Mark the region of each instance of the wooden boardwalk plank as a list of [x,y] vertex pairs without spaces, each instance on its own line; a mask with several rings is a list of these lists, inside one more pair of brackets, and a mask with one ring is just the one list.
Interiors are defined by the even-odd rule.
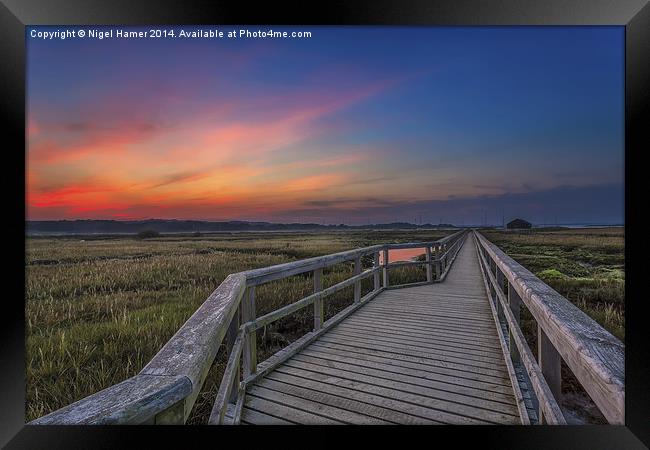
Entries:
[[241,420],[243,424],[281,423],[310,424],[513,424],[520,423],[516,400],[491,310],[482,280],[475,248],[471,240],[464,244],[445,280],[441,283],[385,290],[270,372],[248,385]]
[[348,330],[340,329],[331,331],[331,337],[340,337],[342,341],[349,340],[356,341],[357,339],[365,341],[373,341],[394,348],[407,348],[417,350],[430,351],[434,351],[438,354],[456,357],[464,357],[475,360],[491,363],[494,359],[496,364],[500,364],[503,360],[502,356],[494,352],[489,352],[466,348],[459,348],[453,347],[447,344],[433,341],[429,342],[423,342],[410,339],[404,339],[398,336],[396,337],[389,334],[376,334],[359,330]]
[[515,420],[516,408],[487,401],[483,401],[481,405],[477,405],[478,401],[473,397],[455,395],[442,391],[433,389],[420,385],[416,385],[366,374],[356,371],[351,371],[300,361],[294,358],[287,362],[286,366],[317,372],[326,375],[360,382],[389,389],[397,399],[414,396],[418,397],[431,407],[454,414],[481,420],[498,422]]
[[492,374],[474,370],[474,368],[465,366],[458,364],[440,363],[440,362],[419,357],[413,357],[405,355],[392,354],[380,351],[369,349],[360,349],[347,345],[315,342],[312,347],[331,352],[338,352],[358,358],[366,358],[374,361],[383,362],[400,367],[416,368],[420,370],[452,376],[461,380],[464,379],[484,382],[488,384],[497,384],[510,388],[510,380],[500,372],[495,372]]
[[450,351],[478,355],[496,357],[499,359],[503,356],[500,348],[488,347],[451,339],[445,339],[445,336],[415,336],[411,334],[404,334],[400,329],[381,332],[377,328],[359,327],[352,328],[344,327],[338,327],[338,331],[358,334],[361,333],[365,336],[376,338],[384,338],[389,339],[393,342],[398,342],[411,343],[415,346],[422,346],[426,348],[440,346]]
[[302,363],[340,370],[357,374],[365,379],[371,378],[385,380],[391,384],[396,381],[402,389],[409,390],[413,389],[417,391],[426,388],[432,397],[464,404],[471,404],[478,407],[508,413],[515,413],[516,409],[513,402],[509,404],[503,402],[502,398],[495,399],[496,395],[487,391],[469,388],[420,377],[408,375],[357,365],[350,362],[344,363],[302,354],[291,360],[299,361]]
[[[487,342],[483,340],[466,340],[463,335],[456,335],[444,333],[436,334],[428,333],[424,333],[414,329],[407,329],[400,327],[391,329],[390,333],[391,335],[408,337],[412,339],[419,340],[426,342],[432,341],[445,342],[452,346],[456,345],[461,347],[480,348],[500,352],[501,348],[497,341]],[[347,321],[346,323],[339,325],[342,329],[352,328],[358,330],[364,330],[370,332],[381,332],[386,330],[379,325],[366,322],[357,322]]]
[[414,356],[420,355],[432,359],[458,363],[481,368],[491,369],[495,368],[499,369],[503,367],[505,371],[505,364],[497,360],[485,360],[478,357],[475,358],[470,355],[465,355],[437,350],[432,348],[426,348],[422,347],[416,348],[407,344],[392,344],[383,342],[379,342],[370,338],[359,338],[351,339],[344,336],[328,336],[327,340],[323,339],[323,342],[328,342],[335,338],[334,342],[340,342],[353,344],[358,343],[362,344],[367,347],[396,353]]
[[[279,396],[267,395],[267,398],[259,397],[255,393],[247,392],[246,399],[244,403],[246,408],[251,409],[298,424],[342,424],[343,422],[334,420],[289,406],[282,402]],[[268,397],[274,398],[274,400],[269,400]]]
[[301,354],[330,361],[334,361],[353,364],[359,366],[397,374],[403,374],[408,376],[440,382],[445,389],[450,389],[462,393],[464,389],[472,395],[484,396],[508,403],[512,403],[511,393],[507,386],[504,391],[502,386],[491,384],[475,382],[469,382],[459,383],[455,377],[417,369],[395,366],[383,362],[371,361],[356,355],[351,355],[343,356],[339,354],[333,354],[327,351],[315,348],[307,349]]
[[324,400],[322,395],[308,395],[305,391],[299,392],[286,386],[282,386],[278,388],[277,384],[263,380],[264,382],[251,386],[248,392],[252,395],[272,401],[276,401],[288,406],[305,412],[309,412],[341,422],[351,424],[386,424],[391,423],[384,420],[353,412],[339,407],[342,402],[338,402],[334,408]]
[[508,380],[493,378],[491,379],[486,377],[482,379],[472,378],[462,375],[468,375],[459,371],[449,370],[427,366],[420,364],[379,357],[367,354],[344,351],[331,347],[322,347],[315,344],[312,348],[304,350],[306,355],[312,352],[320,352],[321,356],[328,355],[335,358],[336,356],[350,360],[355,360],[356,364],[374,364],[382,365],[383,370],[392,371],[417,376],[424,378],[431,377],[447,383],[476,388],[510,395],[511,391],[511,386],[505,383],[510,381]]

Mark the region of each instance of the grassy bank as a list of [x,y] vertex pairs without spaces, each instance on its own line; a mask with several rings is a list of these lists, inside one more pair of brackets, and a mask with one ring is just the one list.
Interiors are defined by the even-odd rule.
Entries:
[[[142,240],[131,238],[28,238],[26,246],[26,420],[32,420],[136,374],[156,353],[229,273],[386,242],[399,242],[437,239],[448,233],[435,231],[361,231],[320,234],[249,233],[196,236],[173,236]],[[258,351],[261,361],[311,329],[313,322],[312,310],[307,308],[264,329],[260,334]],[[313,280],[307,274],[267,284],[257,290],[257,314],[261,315],[293,302],[312,292]],[[189,423],[206,423],[226,361],[221,350],[191,417]],[[353,295],[351,286],[326,301],[326,317],[330,317],[351,303]],[[327,287],[350,276],[353,266],[347,262],[324,272],[323,284]],[[410,268],[391,271],[391,282],[423,280],[424,268]],[[363,284],[364,293],[370,290],[371,279]]]
[[484,235],[518,262],[527,268],[569,300],[578,306],[606,329],[623,341],[625,337],[624,304],[625,295],[624,236],[624,228],[600,228],[596,229],[570,229],[546,232],[536,230],[530,233],[523,233],[499,231],[485,231]]

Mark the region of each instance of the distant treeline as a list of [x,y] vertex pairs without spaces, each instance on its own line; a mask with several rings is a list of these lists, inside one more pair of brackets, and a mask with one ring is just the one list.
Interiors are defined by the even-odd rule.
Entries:
[[135,234],[148,230],[164,233],[218,232],[231,231],[263,231],[308,230],[363,229],[401,229],[454,228],[452,224],[423,224],[419,225],[402,222],[398,222],[382,224],[354,225],[325,225],[313,223],[283,223],[232,221],[214,222],[210,221],[168,220],[151,219],[151,220],[128,221],[110,220],[69,220],[47,221],[26,221],[26,234],[95,234],[99,233],[106,234],[118,233],[123,234]]

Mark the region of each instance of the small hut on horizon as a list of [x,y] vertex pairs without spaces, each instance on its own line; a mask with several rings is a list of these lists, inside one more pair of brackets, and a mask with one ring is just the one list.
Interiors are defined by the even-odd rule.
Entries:
[[531,223],[525,220],[517,218],[507,223],[506,228],[510,230],[527,229],[531,229],[532,225]]

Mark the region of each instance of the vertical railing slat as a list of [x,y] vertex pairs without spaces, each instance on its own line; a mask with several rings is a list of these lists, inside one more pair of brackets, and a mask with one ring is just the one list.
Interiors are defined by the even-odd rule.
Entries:
[[[378,271],[377,270],[374,274],[374,290],[377,291],[381,288],[380,282],[380,275]],[[380,265],[380,253],[375,251],[374,255],[373,264],[373,268],[378,269]]]
[[[319,330],[322,328],[324,321],[324,314],[323,299],[319,297],[314,303],[314,330]],[[322,291],[322,278],[323,268],[315,269],[313,273],[314,279],[314,293]]]
[[[538,336],[538,363],[545,380],[557,402],[560,403],[561,395],[561,357],[548,338],[546,334],[542,329],[540,325],[537,326]],[[542,423],[546,423],[540,406],[539,415]]]
[[[240,317],[241,307],[239,307],[235,313],[228,329],[226,339],[226,343],[227,355],[230,355],[238,333],[240,324]],[[229,400],[230,403],[235,403],[237,400],[237,395],[239,380],[239,375],[233,382],[233,388],[230,395]]]
[[[359,303],[361,298],[361,280],[354,282],[354,303]],[[353,275],[355,276],[361,274],[361,257],[360,255],[355,258],[354,263],[354,268]]]
[[[243,352],[244,354],[244,376],[246,377],[256,372],[257,364],[257,354],[256,331],[246,333]],[[256,319],[255,298],[255,286],[248,286],[242,302],[242,320],[244,323],[252,321]]]
[[384,288],[388,288],[389,286],[388,262],[388,249],[384,247],[383,252],[383,284]]
[[[508,303],[516,322],[518,327],[520,328],[520,314],[521,300],[519,296],[513,286],[508,281]],[[511,359],[516,362],[520,362],[520,357],[519,352],[516,345],[514,341],[513,333],[510,332],[509,344]]]

